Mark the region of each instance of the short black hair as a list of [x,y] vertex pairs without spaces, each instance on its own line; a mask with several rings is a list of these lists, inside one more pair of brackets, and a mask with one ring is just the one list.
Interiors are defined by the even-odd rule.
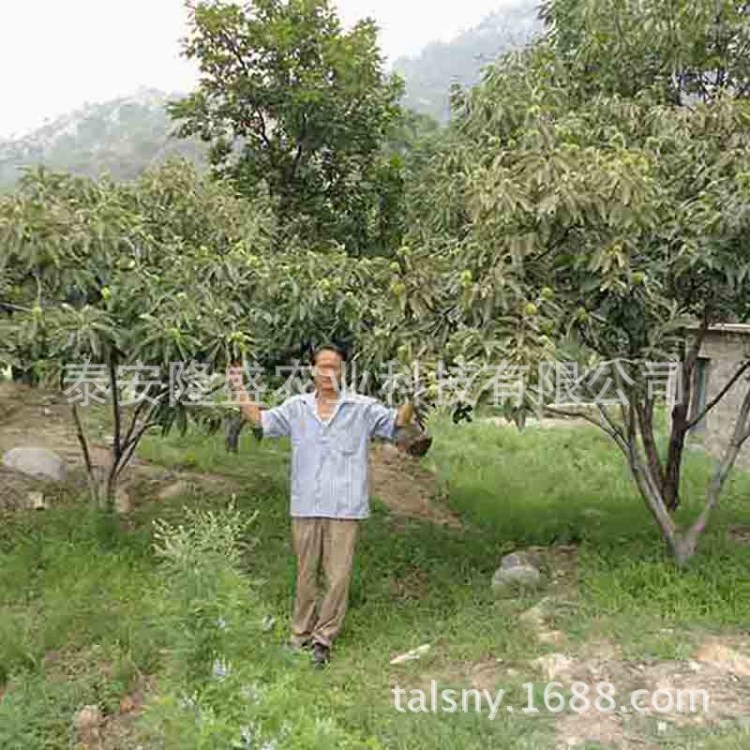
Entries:
[[338,354],[345,363],[348,359],[348,353],[345,347],[334,342],[325,342],[327,343],[311,347],[309,359],[311,365],[315,366],[316,359],[319,353],[326,350],[332,351]]

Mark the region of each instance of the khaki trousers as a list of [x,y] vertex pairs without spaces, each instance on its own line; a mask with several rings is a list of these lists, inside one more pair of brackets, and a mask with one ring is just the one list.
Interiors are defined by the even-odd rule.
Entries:
[[[353,558],[358,532],[358,519],[307,518],[292,518],[292,534],[297,563],[296,595],[292,620],[292,643],[300,645],[310,640],[319,642],[330,647],[341,629],[347,608]],[[318,592],[317,578],[321,559],[326,581],[326,588],[318,608],[317,604]]]

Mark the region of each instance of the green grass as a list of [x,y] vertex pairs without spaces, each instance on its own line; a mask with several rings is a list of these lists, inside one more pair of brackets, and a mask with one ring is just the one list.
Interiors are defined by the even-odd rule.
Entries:
[[[538,679],[527,662],[553,647],[536,645],[518,624],[517,613],[535,601],[494,600],[489,583],[503,553],[522,546],[575,543],[580,551],[578,604],[557,619],[577,649],[598,636],[615,641],[628,658],[686,658],[701,632],[740,632],[750,621],[750,601],[746,586],[750,551],[724,539],[728,524],[750,522],[748,476],[735,476],[693,565],[684,572],[674,568],[619,456],[603,435],[586,428],[520,433],[483,424],[454,425],[438,417],[430,426],[436,440],[424,464],[433,467],[448,490],[450,506],[464,522],[460,531],[416,520],[395,524],[385,506],[375,499],[372,518],[363,526],[355,564],[348,616],[330,669],[321,674],[283,648],[294,583],[287,501],[288,444],[243,436],[239,455],[225,454],[220,434],[210,437],[195,433],[145,441],[140,456],[170,467],[227,475],[237,483],[236,506],[243,518],[258,512],[251,534],[257,541],[236,567],[214,559],[205,570],[169,572],[154,553],[152,521],[158,518],[175,525],[186,523],[186,507],[227,514],[228,498],[217,491],[145,505],[134,514],[134,529],[115,529],[87,509],[85,500],[44,514],[22,513],[6,517],[0,533],[0,677],[8,675],[7,691],[0,705],[0,748],[69,748],[71,715],[84,704],[97,703],[112,712],[139,672],[156,675],[160,699],[135,725],[140,743],[149,748],[228,748],[244,723],[260,720],[279,748],[347,747],[394,748],[554,748],[552,717],[500,716],[493,721],[473,714],[402,715],[393,709],[391,687],[418,688],[434,676],[442,685],[464,686],[472,663],[500,657],[519,671],[509,688]],[[201,682],[185,665],[216,639],[234,667],[231,677],[218,684]],[[695,512],[709,469],[704,456],[690,458],[685,477],[684,518]],[[725,736],[689,738],[692,747],[740,748],[741,735],[729,729]],[[391,656],[424,643],[433,645],[423,660],[390,667]],[[184,708],[185,693],[196,686],[202,691],[200,714]],[[248,705],[237,698],[247,685],[256,685],[262,697]],[[231,627],[217,635],[210,627],[219,611]],[[274,618],[270,631],[263,628],[264,618]]]

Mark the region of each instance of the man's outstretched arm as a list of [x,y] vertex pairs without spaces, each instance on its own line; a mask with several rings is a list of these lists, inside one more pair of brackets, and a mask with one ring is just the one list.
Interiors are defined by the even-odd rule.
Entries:
[[396,439],[396,430],[411,423],[414,415],[414,406],[408,401],[397,408],[388,406],[374,399],[368,406],[368,417],[370,436],[375,436],[392,441]]

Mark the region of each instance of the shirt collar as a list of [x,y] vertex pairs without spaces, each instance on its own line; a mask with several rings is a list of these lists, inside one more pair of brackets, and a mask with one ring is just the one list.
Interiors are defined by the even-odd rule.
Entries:
[[[348,388],[344,386],[341,390],[339,398],[339,403],[352,402],[355,398],[355,393]],[[309,406],[315,407],[316,397],[316,390],[303,393],[303,399]]]

